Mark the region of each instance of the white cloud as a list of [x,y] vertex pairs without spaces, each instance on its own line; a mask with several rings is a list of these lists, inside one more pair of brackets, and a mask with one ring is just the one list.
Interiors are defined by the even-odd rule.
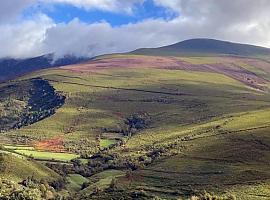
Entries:
[[0,50],[0,57],[11,57],[18,58],[36,56],[45,53],[43,47],[43,42],[47,29],[55,25],[54,24],[53,21],[43,14],[38,14],[40,15],[36,15],[34,20],[26,20],[20,23],[4,24],[0,25],[0,43],[2,47]]
[[265,46],[270,45],[270,36],[265,33],[270,29],[270,25],[265,27],[255,23],[239,24],[223,27],[214,27],[213,24],[208,24],[203,20],[199,20],[195,21],[189,18],[180,18],[169,21],[161,19],[152,19],[143,21],[139,23],[125,25],[118,27],[113,27],[109,24],[105,22],[93,24],[87,24],[83,23],[78,20],[74,20],[67,24],[62,24],[48,29],[45,41],[46,49],[58,53],[58,55],[63,55],[69,53],[73,53],[77,55],[92,56],[108,53],[132,51],[137,48],[146,47],[156,47],[177,42],[183,40],[192,38],[205,37],[229,40],[238,42],[259,44]]
[[[0,42],[3,48],[0,49],[0,57],[9,56],[18,57],[31,56],[54,52],[58,55],[71,54],[87,56],[93,56],[106,53],[121,52],[129,51],[141,47],[155,47],[172,43],[187,39],[200,37],[205,37],[228,40],[239,42],[256,44],[270,47],[270,11],[270,5],[268,0],[239,0],[235,1],[221,0],[206,0],[202,1],[198,0],[173,0],[167,1],[159,0],[155,0],[156,4],[162,6],[179,13],[179,16],[172,20],[158,19],[147,19],[134,24],[128,24],[116,27],[112,27],[109,23],[103,22],[88,24],[75,19],[68,23],[55,24],[53,20],[44,15],[40,15],[35,19],[14,23],[0,24]],[[105,10],[109,9],[114,11],[125,8],[132,7],[136,1],[105,0],[93,1],[49,0],[52,1],[63,1],[72,3],[78,6],[86,6],[85,9],[101,9]],[[126,2],[121,9],[119,6],[121,2]]]

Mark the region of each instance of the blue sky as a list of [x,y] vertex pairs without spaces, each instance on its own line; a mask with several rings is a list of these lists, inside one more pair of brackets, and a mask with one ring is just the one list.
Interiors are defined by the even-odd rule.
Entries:
[[6,57],[23,58],[53,53],[57,56],[63,56],[67,54],[90,57],[103,54],[112,53],[126,52],[145,47],[158,47],[194,38],[211,38],[236,42],[253,44],[270,47],[270,5],[269,0],[237,0],[233,1],[223,0],[0,0],[0,45],[0,58]]
[[151,0],[147,0],[140,4],[134,4],[132,13],[121,12],[106,10],[101,10],[96,8],[90,9],[86,9],[69,4],[60,4],[60,3],[52,5],[52,4],[49,5],[43,2],[34,5],[24,10],[23,15],[24,18],[30,18],[37,13],[41,12],[45,14],[52,19],[57,23],[67,23],[71,21],[76,18],[85,23],[93,23],[103,21],[110,23],[113,27],[115,26],[119,26],[130,23],[137,23],[146,19],[154,19],[161,18],[166,20],[170,20],[177,17],[179,14],[172,10],[162,6],[157,5]]

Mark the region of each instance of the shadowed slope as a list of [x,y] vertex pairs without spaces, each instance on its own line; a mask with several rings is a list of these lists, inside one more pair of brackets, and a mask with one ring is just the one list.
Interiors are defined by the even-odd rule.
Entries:
[[8,58],[0,59],[0,82],[26,74],[35,71],[43,69],[51,68],[57,66],[62,66],[81,62],[85,59],[81,58],[77,58],[73,56],[65,56],[54,61],[53,55],[51,54],[47,54],[49,55],[45,55],[37,57],[24,59],[12,59]]

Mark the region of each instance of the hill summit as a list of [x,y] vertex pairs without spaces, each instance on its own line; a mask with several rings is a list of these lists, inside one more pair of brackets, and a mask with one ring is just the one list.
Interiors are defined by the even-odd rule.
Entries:
[[212,55],[221,54],[225,55],[248,56],[270,56],[270,49],[268,48],[257,46],[246,44],[235,43],[231,42],[212,39],[206,39],[202,38],[200,39],[193,39],[187,40],[167,46],[156,48],[144,48],[133,51],[132,54],[149,55],[162,55],[166,56],[189,55]]

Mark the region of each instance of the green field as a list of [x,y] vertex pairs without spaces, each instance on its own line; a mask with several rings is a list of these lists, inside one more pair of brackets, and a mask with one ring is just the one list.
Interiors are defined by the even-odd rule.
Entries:
[[59,153],[47,152],[37,151],[29,150],[17,149],[13,151],[19,154],[27,156],[32,157],[35,159],[40,160],[47,160],[62,161],[66,162],[79,157],[78,155],[66,153]]
[[29,146],[17,145],[4,145],[4,148],[10,150],[34,150],[34,147]]
[[69,174],[67,179],[69,183],[67,187],[70,188],[68,189],[74,191],[78,191],[80,190],[83,183],[88,182],[89,182],[89,179],[86,178],[78,174]]
[[100,142],[100,146],[106,148],[110,146],[111,145],[115,144],[117,141],[118,140],[108,139],[101,139]]

